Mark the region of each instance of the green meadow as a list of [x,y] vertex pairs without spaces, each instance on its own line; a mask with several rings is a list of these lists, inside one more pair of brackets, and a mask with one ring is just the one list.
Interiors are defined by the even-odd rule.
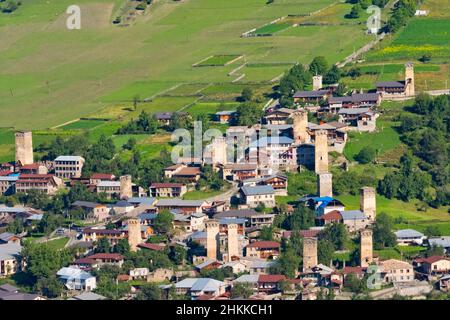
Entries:
[[[196,68],[191,66],[206,57],[237,54],[244,55],[247,63],[308,63],[314,56],[325,55],[330,62],[336,62],[352,52],[356,41],[357,47],[369,40],[358,27],[339,31],[340,25],[333,33],[317,27],[306,35],[279,33],[271,37],[240,38],[243,32],[262,26],[281,16],[307,14],[330,5],[334,0],[279,0],[268,6],[265,0],[200,0],[184,1],[162,0],[156,1],[146,15],[139,17],[128,27],[118,27],[110,24],[124,1],[118,0],[77,0],[82,10],[82,30],[67,30],[65,26],[65,9],[73,2],[68,0],[23,0],[23,5],[13,14],[0,17],[0,127],[13,126],[19,129],[43,129],[56,126],[71,120],[89,116],[113,105],[130,106],[135,96],[152,99],[181,85],[192,85],[192,92],[187,91],[183,94],[195,94],[200,88],[196,84],[229,83],[236,78],[227,74],[244,62],[240,59],[230,65]],[[248,70],[248,82],[270,81],[286,69],[275,67],[266,69]],[[323,50],[324,45],[335,42],[333,50]],[[165,106],[157,106],[159,111]],[[167,108],[173,110],[168,102]]]

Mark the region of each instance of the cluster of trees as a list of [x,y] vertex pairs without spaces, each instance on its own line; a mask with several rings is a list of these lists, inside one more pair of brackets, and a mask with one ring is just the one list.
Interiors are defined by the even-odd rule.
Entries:
[[0,11],[4,13],[11,13],[18,9],[22,4],[22,2],[21,1],[13,0],[0,0]]
[[224,187],[225,183],[223,179],[220,176],[218,172],[213,169],[212,165],[204,165],[201,169],[201,175],[196,187],[199,190],[216,190],[216,191],[220,190]]
[[375,5],[383,9],[388,2],[388,0],[349,0],[346,2],[353,4],[352,8],[349,14],[348,13],[345,17],[349,19],[355,19],[360,18],[363,13],[369,6],[374,5]]
[[53,298],[60,296],[63,291],[63,284],[56,278],[56,273],[59,269],[68,264],[73,260],[74,255],[71,251],[66,249],[60,250],[55,249],[49,246],[29,243],[25,243],[21,253],[22,259],[26,266],[23,279],[26,281],[22,284],[33,288],[33,290],[48,297]]
[[344,171],[334,174],[333,179],[333,193],[337,195],[345,194],[358,195],[361,187],[368,186],[376,187],[378,182],[375,173],[369,169],[363,172],[349,171]]
[[377,151],[374,147],[370,146],[364,146],[360,151],[355,157],[355,160],[362,164],[372,163],[375,159],[377,155]]
[[245,126],[250,126],[256,123],[259,123],[264,113],[262,109],[257,103],[253,102],[245,102],[243,103],[242,103],[238,106],[236,111],[237,115],[237,121],[238,125]]
[[[450,177],[449,153],[450,111],[450,98],[444,95],[432,98],[427,94],[422,93],[417,96],[414,103],[409,109],[410,113],[403,113],[399,117],[400,124],[398,128],[401,135],[401,140],[410,147],[412,154],[405,155],[398,172],[386,176],[379,188],[388,198],[395,197],[406,201],[410,199],[417,198],[426,202],[430,205],[436,207],[442,206],[450,203],[448,188]],[[407,175],[412,175],[408,179]],[[396,192],[395,188],[400,188]]]
[[136,120],[132,119],[126,124],[117,130],[117,134],[153,134],[157,131],[158,127],[158,122],[154,116],[149,114],[144,111],[142,111]]
[[330,66],[324,56],[318,56],[313,59],[307,68],[300,64],[293,66],[281,79],[278,89],[278,93],[280,100],[280,104],[285,107],[289,107],[293,105],[293,96],[296,91],[305,90],[311,85],[311,80],[313,75],[323,75],[323,84],[331,84],[338,83],[341,78],[341,70],[335,65]]
[[401,27],[405,25],[409,19],[415,15],[417,5],[420,0],[399,0],[394,6],[392,13],[386,25],[386,31],[393,33],[397,32]]
[[413,199],[417,199],[431,203],[434,199],[433,190],[431,186],[432,177],[429,174],[421,170],[416,164],[411,154],[407,153],[400,158],[400,168],[398,171],[386,174],[384,178],[379,183],[378,188],[378,192],[390,199],[395,198],[405,201],[409,201]]

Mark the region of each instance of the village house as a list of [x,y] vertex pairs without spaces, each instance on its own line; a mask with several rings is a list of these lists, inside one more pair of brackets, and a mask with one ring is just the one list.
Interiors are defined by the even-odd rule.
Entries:
[[248,272],[249,271],[246,264],[245,264],[239,260],[234,260],[236,261],[231,261],[226,263],[222,265],[222,268],[232,270],[230,271],[234,274],[240,274],[244,272]]
[[16,287],[6,283],[7,284],[0,285],[0,300],[7,301],[25,301],[42,300],[46,300],[46,299],[36,294],[23,293],[19,292],[19,288]]
[[293,147],[294,140],[287,136],[276,136],[265,136],[261,137],[257,140],[252,141],[249,145],[247,156],[250,163],[257,163],[265,165],[277,165],[284,167],[297,164],[296,155],[297,151]]
[[418,266],[417,270],[425,274],[432,275],[440,275],[444,274],[449,273],[450,269],[450,259],[442,256],[433,256],[425,258],[418,258],[413,261],[413,264]]
[[152,183],[150,187],[150,196],[153,197],[164,197],[162,198],[182,197],[187,191],[187,190],[186,186],[180,183]]
[[5,195],[11,195],[15,193],[15,186],[18,179],[19,181],[19,174],[13,174],[9,173],[4,175],[0,175],[0,194]]
[[397,239],[397,243],[400,245],[422,245],[423,242],[425,238],[424,234],[415,230],[411,229],[403,229],[395,232],[395,234]]
[[58,156],[54,161],[55,175],[60,178],[68,179],[73,177],[76,178],[81,177],[82,171],[83,166],[85,162],[84,158],[80,156]]
[[72,265],[71,267],[67,267],[61,268],[56,274],[61,282],[64,284],[66,288],[70,290],[74,290],[91,291],[96,289],[96,278],[92,274]]
[[82,240],[88,242],[95,242],[102,238],[104,238],[108,239],[111,245],[116,245],[121,239],[125,239],[126,237],[126,231],[124,230],[110,229],[112,230],[106,229],[85,228],[82,232]]
[[273,241],[255,241],[246,246],[246,257],[252,258],[267,259],[274,259],[279,256],[280,250],[280,243]]
[[257,259],[258,260],[251,260],[250,263],[249,270],[250,268],[250,273],[251,275],[256,274],[269,274],[269,269],[276,263],[273,261],[269,261]]
[[116,179],[115,175],[114,175],[110,173],[93,173],[90,178],[89,182],[91,185],[96,186],[102,181],[115,181]]
[[354,129],[358,131],[365,132],[372,132],[376,130],[376,120],[379,114],[375,112],[368,108],[341,108],[338,113],[339,117],[339,121],[345,123],[349,126],[349,129]]
[[[322,130],[326,131],[327,135],[328,143],[330,150],[341,150],[347,141],[347,132],[349,128],[347,124],[342,122],[334,121],[329,121],[331,122],[316,124],[312,123],[308,123],[308,128],[310,136],[315,138],[316,131]],[[338,149],[340,145],[342,147]]]
[[324,111],[332,113],[336,113],[342,108],[349,108],[372,107],[378,107],[381,103],[381,95],[378,93],[355,93],[350,96],[336,97],[330,96],[328,99],[328,105],[321,109]]
[[196,167],[188,167],[187,165],[183,164],[175,164],[164,169],[164,173],[166,178],[172,179],[180,182],[187,183],[193,183],[197,182],[200,178],[201,171],[200,168]]
[[[187,278],[175,283],[175,289],[177,294],[184,295],[188,295],[194,300],[203,295],[209,295],[215,297],[219,296],[225,293],[227,286],[224,282],[209,278]],[[166,289],[171,289],[172,285],[163,285],[162,288],[168,290]]]
[[294,103],[301,103],[299,102],[310,104],[317,104],[321,101],[327,99],[331,92],[328,90],[315,90],[311,91],[298,91],[293,95]]
[[115,266],[122,267],[124,261],[124,257],[122,255],[115,253],[99,253],[92,255],[88,256],[83,259],[88,259],[92,261],[91,265],[95,265],[98,267],[100,267],[104,265],[111,265]]
[[93,218],[97,221],[102,222],[100,221],[105,221],[109,216],[110,209],[105,205],[93,202],[83,201],[75,201],[71,206],[72,209],[77,209],[82,210],[86,212],[86,216],[89,217]]
[[54,195],[60,189],[64,186],[63,181],[59,178],[54,175],[50,174],[41,175],[39,174],[21,174],[18,179],[15,183],[15,193],[28,193],[29,190],[36,190],[43,193],[50,195]]
[[160,199],[155,205],[159,213],[162,210],[167,210],[171,211],[177,209],[180,214],[184,214],[186,215],[194,213],[202,213],[204,209],[208,206],[207,202],[203,200],[191,200],[169,199]]
[[316,225],[319,226],[325,226],[329,224],[337,223],[341,223],[343,220],[342,216],[338,210],[334,210],[318,217],[316,217]]
[[267,176],[264,176],[260,178],[249,179],[242,182],[242,185],[252,186],[261,185],[270,185],[274,188],[275,192],[275,195],[282,196],[286,196],[287,194],[288,181],[287,176],[286,176],[282,174],[278,173],[276,174],[271,175]]
[[214,219],[221,219],[225,218],[230,219],[246,219],[245,228],[261,228],[265,226],[269,227],[272,226],[275,215],[271,214],[258,213],[253,209],[243,209],[239,210],[230,210],[221,212],[214,215]]
[[265,121],[266,124],[273,125],[283,125],[287,124],[288,120],[292,118],[292,113],[296,110],[292,109],[284,108],[280,108],[274,110],[270,112],[264,117]]
[[370,226],[370,221],[369,219],[362,211],[358,210],[351,210],[347,211],[341,211],[340,213],[342,217],[342,221],[346,226],[348,228],[349,232],[353,232],[365,229],[369,224]]
[[448,255],[450,252],[450,236],[443,236],[439,237],[433,238],[428,238],[428,244],[430,247],[433,246],[439,246],[443,248],[444,248]]
[[175,214],[174,217],[173,221],[173,225],[175,229],[181,229],[185,231],[186,232],[190,232],[203,231],[205,227],[205,222],[208,218],[207,214],[201,213],[194,213],[189,215],[179,214]]
[[0,244],[0,277],[8,276],[14,274],[19,270],[20,266],[20,254],[23,247],[17,242],[6,243]]
[[404,261],[393,259],[378,262],[379,271],[381,275],[383,282],[388,283],[407,282],[414,281],[415,277],[413,267],[410,263]]
[[266,207],[271,208],[275,206],[275,192],[274,188],[270,185],[264,185],[260,186],[255,186],[253,187],[249,186],[245,186],[240,189],[240,194],[242,203],[252,208],[258,207],[258,205],[262,204]]
[[230,164],[226,164],[222,166],[222,179],[230,181],[241,181],[257,177],[258,173],[258,169],[257,164],[247,163],[232,163]]
[[266,275],[262,274],[258,276],[258,292],[263,293],[273,293],[281,291],[281,289],[280,284],[285,281],[286,281],[286,277],[283,275]]
[[151,243],[141,243],[136,246],[140,249],[154,251],[164,251],[166,247],[164,245]]
[[45,166],[41,164],[37,163],[32,163],[34,164],[22,165],[24,166],[19,166],[17,172],[18,170],[19,174],[48,174],[48,168]]
[[216,113],[215,112],[214,119],[215,121],[224,124],[229,124],[233,122],[236,118],[237,113],[236,112],[235,110],[229,110],[227,111],[220,111]]

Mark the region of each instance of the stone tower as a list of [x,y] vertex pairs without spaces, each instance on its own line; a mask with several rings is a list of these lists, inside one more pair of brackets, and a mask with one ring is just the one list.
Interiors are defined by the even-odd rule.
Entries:
[[332,197],[332,174],[330,173],[320,173],[318,176],[318,193],[319,197],[326,197],[324,196]]
[[130,249],[133,253],[137,251],[137,247],[142,241],[141,235],[140,220],[135,218],[132,218],[128,220],[128,242],[130,246]]
[[210,259],[217,260],[218,256],[218,250],[219,226],[219,222],[216,220],[211,219],[213,220],[208,220],[206,223],[206,233],[207,237],[206,242],[207,258]]
[[317,76],[313,76],[313,90],[318,90],[322,88],[322,76],[320,75],[315,75]]
[[409,62],[405,64],[405,95],[408,96],[414,96],[415,94],[415,90],[414,71],[413,63]]
[[360,263],[361,267],[368,267],[371,262],[372,264],[373,260],[373,243],[372,234],[373,236],[372,230],[368,229],[366,229],[361,231],[360,240]]
[[324,173],[328,173],[328,139],[326,130],[317,130],[315,133],[315,171],[317,174]]
[[120,199],[122,199],[126,200],[132,197],[132,179],[131,175],[120,176]]
[[360,189],[360,209],[371,221],[375,221],[376,215],[376,192],[374,188],[370,187],[364,187]]
[[229,224],[228,227],[228,261],[232,261],[232,256],[240,257],[239,251],[238,238],[238,225],[236,224]]
[[19,162],[23,165],[33,164],[33,154],[32,131],[20,131],[15,133],[15,159],[16,163]]
[[317,238],[307,237],[306,236],[303,240],[303,271],[311,270],[314,267],[318,264],[317,247]]
[[227,142],[225,138],[224,137],[214,138],[212,145],[211,146],[212,160],[212,164],[226,164],[227,162]]
[[292,114],[293,120],[293,127],[294,143],[297,144],[306,143],[310,142],[310,138],[309,134],[307,130],[308,124],[308,112],[305,110],[297,110]]

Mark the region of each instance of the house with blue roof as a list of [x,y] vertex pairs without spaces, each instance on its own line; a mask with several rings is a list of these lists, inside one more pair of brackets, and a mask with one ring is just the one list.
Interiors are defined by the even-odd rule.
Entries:
[[332,211],[345,211],[345,205],[340,201],[331,197],[325,196],[323,197],[303,197],[299,199],[299,202],[309,207],[314,207],[317,217],[319,217]]

